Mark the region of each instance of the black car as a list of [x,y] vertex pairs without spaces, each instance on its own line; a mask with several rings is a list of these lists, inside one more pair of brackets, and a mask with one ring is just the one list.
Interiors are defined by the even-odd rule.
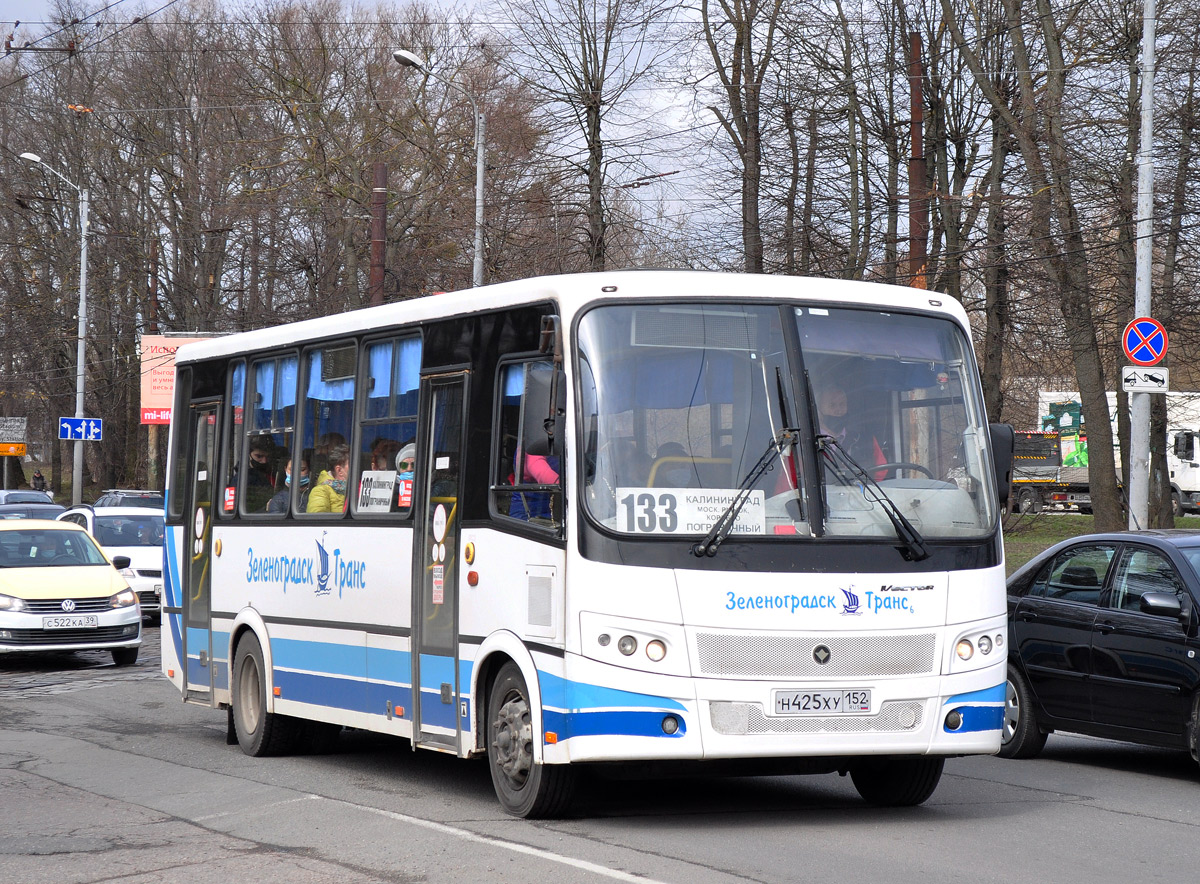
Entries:
[[11,519],[32,518],[53,520],[61,513],[65,511],[65,507],[58,504],[39,502],[31,503],[8,503],[0,504],[0,519]]
[[1008,581],[1009,665],[1003,741],[999,755],[1010,758],[1031,758],[1043,748],[1048,733],[1059,730],[1158,746],[1187,749],[1200,761],[1200,531],[1164,530],[1085,535],[1057,544],[1018,570]]

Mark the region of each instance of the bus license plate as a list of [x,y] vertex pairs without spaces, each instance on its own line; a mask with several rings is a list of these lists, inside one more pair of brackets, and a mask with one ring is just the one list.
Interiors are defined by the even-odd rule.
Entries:
[[822,689],[801,691],[791,690],[777,690],[773,692],[774,714],[778,716],[833,715],[862,715],[871,713],[871,689],[835,690]]
[[55,629],[67,629],[98,628],[98,617],[94,615],[76,615],[74,616],[43,617],[43,628],[48,630]]

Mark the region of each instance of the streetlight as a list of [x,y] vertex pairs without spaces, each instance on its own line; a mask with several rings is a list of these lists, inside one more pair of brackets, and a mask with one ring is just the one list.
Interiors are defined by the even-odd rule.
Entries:
[[485,164],[484,159],[484,141],[485,123],[484,116],[479,110],[475,99],[468,90],[449,79],[439,76],[428,69],[424,60],[419,56],[407,50],[400,49],[393,52],[393,59],[403,67],[413,67],[457,90],[466,96],[471,105],[475,124],[476,168],[475,209],[475,235],[473,269],[473,286],[483,286],[484,234],[484,204],[483,200]]
[[[88,190],[73,183],[55,168],[42,161],[40,156],[27,152],[20,155],[22,159],[41,166],[78,192],[81,242],[80,273],[80,285],[77,336],[76,397],[75,419],[81,420],[85,417],[84,408],[85,374],[85,348],[87,321],[87,275]],[[83,479],[83,439],[76,439],[73,454],[72,505],[81,504]]]

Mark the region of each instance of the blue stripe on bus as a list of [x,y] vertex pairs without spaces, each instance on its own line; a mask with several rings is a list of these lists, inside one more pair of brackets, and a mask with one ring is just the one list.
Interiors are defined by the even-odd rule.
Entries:
[[548,673],[539,671],[539,680],[541,685],[543,706],[565,711],[576,711],[584,709],[635,708],[649,708],[686,712],[686,707],[676,700],[658,696],[637,693],[590,684],[570,681]]
[[958,733],[999,730],[1003,727],[1004,719],[1004,709],[1000,706],[965,706],[957,708],[963,718],[962,726],[951,732],[943,723],[943,729],[948,733]]
[[944,704],[943,709],[951,708],[962,714],[962,724],[953,731],[947,727],[943,718],[943,731],[947,733],[961,733],[1000,730],[1003,726],[1006,688],[1003,683],[993,687],[950,697]]
[[276,667],[326,673],[330,675],[366,678],[367,656],[365,644],[354,645],[293,639],[271,638],[272,663]]
[[[167,578],[164,588],[164,605],[168,607],[178,607],[182,596],[175,539],[176,531],[172,528],[165,531]],[[182,638],[180,630],[182,615],[168,614],[165,619],[169,626],[169,637],[175,652],[175,659],[182,661]]]
[[556,733],[558,743],[573,737],[590,736],[680,737],[686,732],[686,723],[682,716],[672,715],[679,729],[671,735],[663,732],[663,721],[667,714],[661,711],[637,710],[605,711],[584,711],[562,712],[545,708],[543,712],[544,730]]
[[[439,691],[441,684],[446,683],[454,685],[454,661],[452,657],[425,654],[421,654],[419,659],[420,665],[420,677],[422,690],[428,690]],[[458,686],[464,691],[469,689],[470,682],[473,669],[473,662],[468,660],[459,660],[459,667]]]

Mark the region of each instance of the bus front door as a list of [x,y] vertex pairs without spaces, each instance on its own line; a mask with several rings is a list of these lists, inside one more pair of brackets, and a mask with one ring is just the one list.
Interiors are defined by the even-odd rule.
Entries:
[[457,752],[465,713],[460,711],[458,665],[458,544],[461,516],[461,479],[465,408],[466,373],[424,377],[420,399],[423,404],[421,453],[423,494],[417,545],[414,557],[414,585],[420,589],[415,598],[413,648],[413,743]]
[[185,699],[197,702],[211,702],[214,684],[218,678],[212,658],[211,609],[211,554],[214,490],[216,486],[220,401],[192,405],[189,418],[190,446],[189,483],[183,540],[183,567],[184,615],[183,644],[186,676]]

